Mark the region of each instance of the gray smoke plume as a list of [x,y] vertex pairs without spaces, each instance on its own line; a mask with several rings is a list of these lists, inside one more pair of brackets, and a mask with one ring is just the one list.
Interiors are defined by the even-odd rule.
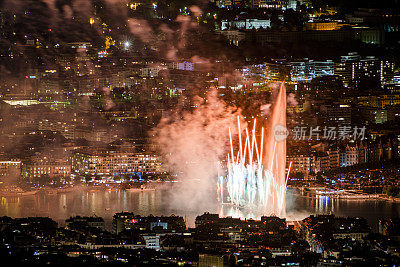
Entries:
[[191,112],[184,112],[182,115],[175,118],[163,118],[152,134],[154,141],[159,148],[160,152],[165,156],[166,162],[170,172],[180,174],[183,181],[178,191],[180,193],[172,196],[171,201],[172,208],[184,208],[189,210],[198,209],[206,210],[213,204],[215,204],[215,198],[213,194],[216,190],[216,181],[217,181],[219,161],[224,158],[229,142],[229,128],[232,130],[233,134],[237,133],[237,119],[241,120],[241,125],[246,126],[246,123],[242,121],[241,110],[234,107],[228,107],[223,101],[218,98],[216,90],[212,90],[208,94],[205,100],[197,96],[195,103],[195,109]]

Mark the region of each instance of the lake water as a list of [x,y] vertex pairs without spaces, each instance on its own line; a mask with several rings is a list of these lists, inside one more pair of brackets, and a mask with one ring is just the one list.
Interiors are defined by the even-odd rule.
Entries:
[[[206,211],[226,216],[258,219],[260,215],[254,214],[250,211],[238,209],[227,205],[222,206],[217,203],[201,208],[194,208],[186,207],[184,202],[177,208],[170,205],[171,194],[180,194],[174,189],[162,190],[138,192],[131,192],[122,190],[116,191],[95,191],[75,190],[71,192],[50,195],[41,193],[32,196],[10,197],[0,197],[0,216],[20,217],[39,216],[49,216],[63,226],[66,218],[77,215],[86,216],[96,215],[105,218],[107,227],[111,226],[112,217],[115,213],[123,211],[130,211],[143,216],[152,215],[169,215],[173,214],[185,217],[189,226],[194,226],[195,217],[202,214]],[[303,197],[288,189],[287,200],[287,212],[288,220],[297,220],[302,219],[312,214],[332,212],[338,216],[365,217],[371,226],[376,231],[378,218],[399,217],[400,213],[400,203],[395,203],[373,200],[348,200],[332,199],[328,197]]]

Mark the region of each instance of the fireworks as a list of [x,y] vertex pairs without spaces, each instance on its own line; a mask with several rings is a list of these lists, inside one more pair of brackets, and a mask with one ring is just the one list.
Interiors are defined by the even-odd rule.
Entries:
[[[261,129],[261,138],[256,138],[256,120],[254,120],[253,127],[251,132],[246,128],[245,133],[244,144],[240,130],[240,122],[238,118],[239,139],[238,152],[234,151],[231,131],[229,128],[230,148],[230,152],[227,157],[227,175],[224,177],[220,176],[218,187],[220,199],[224,202],[224,193],[226,188],[228,202],[236,206],[260,210],[265,213],[271,213],[280,216],[285,214],[285,200],[287,180],[287,175],[285,178],[286,150],[286,141],[276,141],[271,133],[268,138],[264,138],[265,134],[264,128]],[[285,95],[284,88],[281,87],[281,91],[277,99],[278,108],[273,111],[281,113],[272,117],[272,127],[285,123],[286,115]],[[290,163],[288,173],[288,175],[290,170]]]

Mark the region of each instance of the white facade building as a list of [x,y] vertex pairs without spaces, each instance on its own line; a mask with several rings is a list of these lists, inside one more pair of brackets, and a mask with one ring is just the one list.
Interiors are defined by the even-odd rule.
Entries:
[[271,23],[270,20],[250,19],[246,19],[242,20],[230,21],[224,20],[222,21],[221,30],[225,30],[234,28],[239,29],[251,29],[256,28],[254,29],[259,29],[261,28],[266,29],[271,27]]

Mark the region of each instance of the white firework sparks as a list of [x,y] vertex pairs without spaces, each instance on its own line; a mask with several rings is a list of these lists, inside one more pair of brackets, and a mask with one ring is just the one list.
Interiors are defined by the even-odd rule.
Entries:
[[[279,216],[284,215],[285,211],[285,200],[287,180],[287,175],[283,183],[278,180],[274,174],[276,153],[276,141],[274,141],[274,145],[271,165],[266,168],[263,163],[264,135],[264,127],[261,131],[261,139],[258,144],[256,137],[256,121],[254,121],[253,128],[250,135],[247,128],[244,146],[242,142],[242,137],[239,130],[239,149],[235,155],[231,132],[229,129],[231,151],[227,158],[227,175],[225,180],[221,175],[219,182],[218,188],[221,201],[224,199],[223,193],[225,187],[228,193],[228,201],[235,206],[246,207],[253,209],[258,209],[275,214]],[[238,129],[240,129],[240,123],[238,119]],[[289,175],[291,164],[290,162],[288,173]]]

